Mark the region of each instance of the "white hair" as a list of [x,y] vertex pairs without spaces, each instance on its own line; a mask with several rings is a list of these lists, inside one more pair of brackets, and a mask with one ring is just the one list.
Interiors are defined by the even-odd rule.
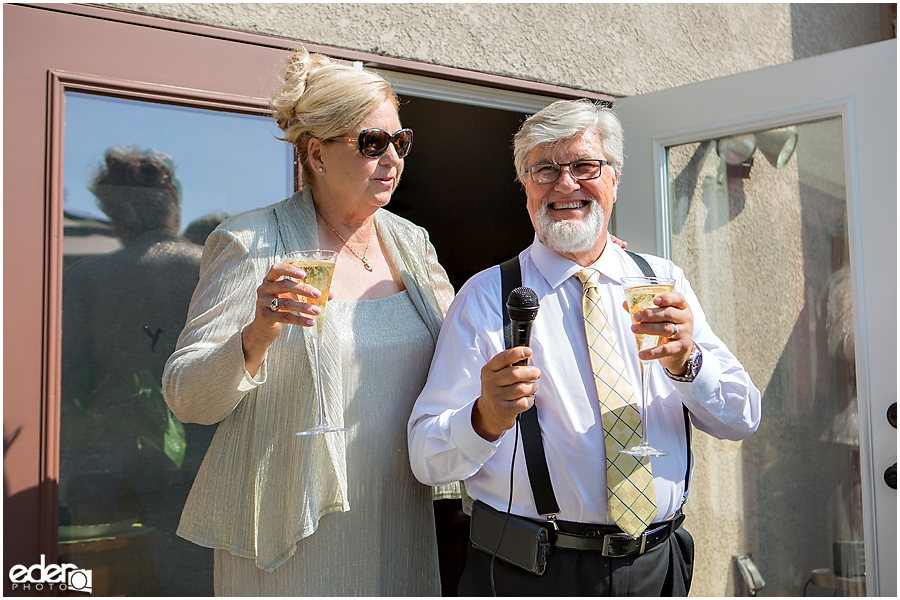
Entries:
[[524,183],[524,178],[527,172],[527,159],[534,149],[543,146],[550,152],[575,138],[591,127],[599,134],[605,157],[609,162],[617,176],[621,173],[624,157],[624,137],[621,122],[611,109],[600,103],[596,103],[586,99],[578,100],[561,100],[549,105],[527,119],[514,137],[514,163],[519,180]]

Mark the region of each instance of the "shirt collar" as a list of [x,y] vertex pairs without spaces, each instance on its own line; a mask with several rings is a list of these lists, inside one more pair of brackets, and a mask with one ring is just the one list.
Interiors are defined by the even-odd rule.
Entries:
[[[558,287],[581,270],[581,266],[550,249],[535,235],[531,251],[531,257],[535,266],[553,290]],[[608,240],[603,252],[591,267],[600,271],[601,278],[620,285],[622,277],[627,275],[625,266],[630,259],[625,252],[617,245]]]

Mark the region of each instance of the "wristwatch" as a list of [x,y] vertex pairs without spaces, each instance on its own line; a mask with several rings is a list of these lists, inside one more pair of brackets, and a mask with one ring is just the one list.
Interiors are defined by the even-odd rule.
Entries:
[[672,374],[668,369],[665,369],[667,376],[673,380],[683,382],[693,382],[702,365],[702,354],[697,344],[694,344],[694,350],[687,362],[687,370],[685,374],[680,376]]

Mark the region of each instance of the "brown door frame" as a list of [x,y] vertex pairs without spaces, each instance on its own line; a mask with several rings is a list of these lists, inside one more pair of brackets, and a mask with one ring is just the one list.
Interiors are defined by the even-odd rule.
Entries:
[[[264,87],[273,82],[274,67],[287,50],[151,28],[40,8],[4,4],[4,332],[4,571],[17,564],[36,565],[44,554],[46,564],[57,561],[57,486],[59,466],[59,409],[61,350],[62,204],[64,97],[67,90],[260,115],[267,112]],[[6,592],[10,592],[8,578],[4,578]]]
[[46,219],[48,238],[45,258],[45,314],[44,363],[47,367],[42,384],[45,399],[42,403],[42,415],[41,506],[40,539],[55,549],[56,533],[56,521],[47,517],[56,516],[58,501],[56,486],[46,484],[59,479],[60,382],[63,250],[63,209],[65,96],[66,92],[96,93],[105,96],[205,109],[261,115],[270,114],[265,99],[244,97],[81,74],[50,70],[48,74],[48,109],[46,153],[47,176]]
[[[62,199],[64,92],[79,91],[188,106],[257,114],[266,112],[266,87],[274,82],[275,67],[288,48],[301,46],[298,41],[170,20],[113,9],[79,5],[3,5],[4,93],[4,382],[4,572],[16,564],[38,564],[43,553],[47,564],[57,561],[57,487],[59,464],[59,408],[61,351]],[[564,98],[587,97],[612,101],[611,96],[501,76],[473,72],[316,44],[304,44],[305,48],[345,60],[361,60],[369,66],[504,89]]]

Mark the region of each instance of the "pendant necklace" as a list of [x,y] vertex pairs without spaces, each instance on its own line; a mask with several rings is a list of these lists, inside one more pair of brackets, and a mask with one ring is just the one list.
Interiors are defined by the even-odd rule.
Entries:
[[351,253],[361,260],[364,266],[369,272],[373,272],[373,268],[369,263],[367,259],[367,254],[371,240],[373,229],[374,231],[374,223],[371,227],[365,250],[362,255],[355,251],[349,244],[345,238],[339,234],[321,214],[318,210],[316,210],[317,214],[321,217],[326,226],[343,242],[345,247],[349,249]]

